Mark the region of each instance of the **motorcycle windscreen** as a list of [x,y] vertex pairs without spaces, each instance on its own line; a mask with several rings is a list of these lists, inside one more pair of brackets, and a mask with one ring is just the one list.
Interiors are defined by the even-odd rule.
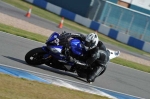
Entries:
[[59,37],[59,34],[57,32],[53,32],[50,36],[46,42],[46,44],[53,41],[54,40]]
[[83,49],[81,41],[77,39],[72,39],[70,42],[71,47],[71,51],[76,55],[80,55],[79,56],[83,54]]

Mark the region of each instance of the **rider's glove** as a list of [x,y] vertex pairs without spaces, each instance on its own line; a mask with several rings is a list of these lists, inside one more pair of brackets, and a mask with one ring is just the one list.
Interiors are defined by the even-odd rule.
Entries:
[[69,63],[70,62],[72,62],[78,65],[80,65],[88,67],[88,64],[87,64],[83,62],[81,62],[70,56],[68,58]]
[[78,65],[86,66],[87,68],[87,64],[78,60],[74,59],[74,63]]

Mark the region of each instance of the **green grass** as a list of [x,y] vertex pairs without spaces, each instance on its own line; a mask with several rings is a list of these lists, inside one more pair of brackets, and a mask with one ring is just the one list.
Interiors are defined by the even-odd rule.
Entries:
[[62,87],[57,86],[49,84],[39,83],[41,82],[27,80],[22,78],[22,79],[17,78],[9,75],[3,74],[0,73],[0,99],[109,99],[106,97],[104,97],[96,95],[83,92],[69,89]]
[[[54,22],[58,24],[59,24],[59,23],[61,19],[61,17],[55,14],[45,10],[37,7],[33,5],[26,2],[23,1],[25,0],[1,0],[15,6],[22,9],[26,11],[28,11],[30,6],[32,6],[32,13],[44,18]],[[115,45],[128,50],[132,52],[138,53],[138,54],[150,56],[150,53],[146,52],[143,51],[127,45],[119,42],[108,37],[100,33],[99,36],[100,40],[101,40],[108,43]],[[64,26],[69,28],[73,30],[76,30],[77,32],[88,33],[92,32],[94,31],[90,29],[76,23],[69,20],[65,19],[64,24]]]
[[142,71],[150,73],[150,66],[147,66],[133,62],[126,60],[125,60],[121,58],[114,58],[116,59],[112,59],[111,62],[123,65],[124,66],[136,69]]
[[5,25],[0,23],[0,31],[2,31],[13,34],[19,36],[30,39],[41,42],[45,43],[44,42],[46,41],[47,37],[42,35],[30,32],[17,28],[11,26]]

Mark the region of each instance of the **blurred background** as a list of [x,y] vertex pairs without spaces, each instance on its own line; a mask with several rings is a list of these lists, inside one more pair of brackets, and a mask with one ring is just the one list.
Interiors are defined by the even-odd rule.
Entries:
[[120,31],[120,33],[124,33],[132,36],[138,39],[145,41],[150,42],[150,0],[44,0],[63,8],[80,15],[84,17],[88,18],[92,20],[108,26],[115,29]]

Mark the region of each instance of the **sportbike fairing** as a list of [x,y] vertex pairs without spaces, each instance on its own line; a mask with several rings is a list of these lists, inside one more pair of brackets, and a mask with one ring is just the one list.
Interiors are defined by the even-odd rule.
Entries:
[[47,45],[48,43],[53,41],[60,36],[59,35],[57,32],[55,32],[53,33],[52,34],[48,39],[46,42]]
[[[47,45],[47,47],[43,47],[43,51],[44,50],[48,52],[48,54],[44,56],[47,57],[50,55],[51,55],[60,60],[63,60],[64,58],[65,57],[61,55],[63,47],[63,46],[58,45],[60,44],[56,45],[58,44],[53,45],[49,45],[49,43],[51,43],[56,40],[59,36],[60,35],[56,32],[52,33],[52,34],[48,39],[46,43]],[[71,52],[72,50],[73,54],[81,56],[79,55],[82,55],[84,50],[83,51],[82,42],[80,40],[76,39],[72,39],[71,41],[70,39]],[[48,47],[49,50],[47,50]]]

